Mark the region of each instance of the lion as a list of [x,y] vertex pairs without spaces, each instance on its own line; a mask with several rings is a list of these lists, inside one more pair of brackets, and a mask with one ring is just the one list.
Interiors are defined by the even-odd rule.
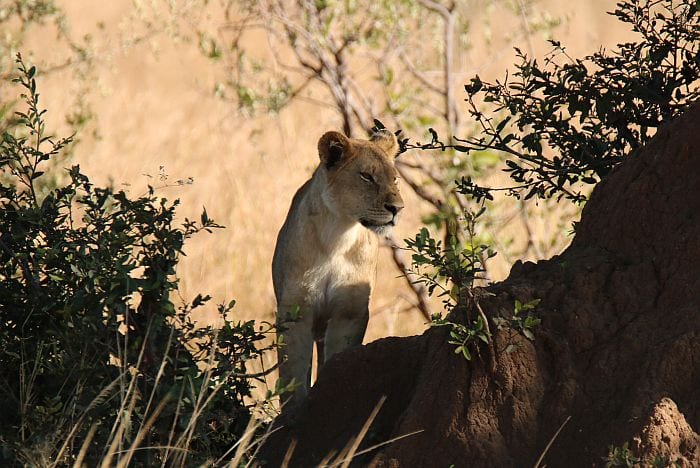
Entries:
[[313,345],[317,348],[317,371],[336,353],[362,343],[369,318],[369,301],[376,273],[378,250],[378,235],[387,235],[396,223],[404,204],[399,189],[399,175],[393,163],[399,149],[396,137],[386,129],[372,135],[369,140],[352,139],[336,131],[326,132],[318,142],[319,164],[312,176],[295,194],[287,217],[278,235],[272,265],[273,285],[277,303],[278,347],[279,376],[283,385],[292,384],[295,389],[288,405],[293,408],[304,399],[310,386]]

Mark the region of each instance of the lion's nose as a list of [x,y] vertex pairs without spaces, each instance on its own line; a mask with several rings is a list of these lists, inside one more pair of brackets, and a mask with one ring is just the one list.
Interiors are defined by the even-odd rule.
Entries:
[[391,214],[395,216],[398,212],[404,208],[403,204],[390,203],[386,203],[384,206],[386,210],[390,212]]

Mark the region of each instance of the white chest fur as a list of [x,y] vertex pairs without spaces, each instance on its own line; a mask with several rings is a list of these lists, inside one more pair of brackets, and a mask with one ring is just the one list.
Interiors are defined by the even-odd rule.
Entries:
[[305,273],[303,283],[307,293],[306,301],[315,312],[326,310],[329,301],[336,296],[340,290],[359,284],[370,286],[373,281],[376,264],[376,240],[372,238],[372,234],[356,222],[353,226],[340,232],[332,226],[319,233],[320,245],[307,247],[311,249],[318,249],[318,252],[309,252],[310,256],[318,258]]

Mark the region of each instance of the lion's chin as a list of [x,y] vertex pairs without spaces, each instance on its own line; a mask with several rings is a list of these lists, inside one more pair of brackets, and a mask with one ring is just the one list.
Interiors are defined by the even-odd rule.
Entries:
[[390,221],[387,223],[377,223],[373,221],[365,219],[360,219],[360,224],[366,228],[377,234],[381,236],[386,236],[390,234],[395,224],[394,220]]

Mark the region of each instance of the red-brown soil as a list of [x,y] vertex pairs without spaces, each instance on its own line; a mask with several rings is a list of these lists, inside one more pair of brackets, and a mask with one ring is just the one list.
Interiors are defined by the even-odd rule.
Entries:
[[[603,465],[610,446],[628,442],[632,455],[647,465],[660,456],[684,466],[700,466],[700,322],[700,104],[663,128],[645,148],[625,161],[598,185],[586,206],[571,246],[561,255],[538,263],[517,263],[506,280],[485,289],[494,295],[479,294],[478,304],[489,318],[512,313],[514,300],[542,299],[535,313],[543,319],[534,342],[492,325],[494,347],[483,345],[472,363],[455,354],[444,327],[432,329],[418,337],[385,339],[335,356],[324,368],[307,401],[292,423],[279,421],[280,430],[272,434],[259,457],[277,467],[292,440],[297,440],[290,466],[312,466],[332,452],[341,450],[358,433],[382,395],[388,397],[363,442],[361,448],[417,431],[421,432],[394,442],[356,460],[356,464],[389,467],[533,466],[563,422],[570,418],[552,444],[542,463],[557,467]],[[464,299],[450,317],[457,322],[476,317],[475,301]],[[509,342],[521,347],[510,354],[504,351]]]

